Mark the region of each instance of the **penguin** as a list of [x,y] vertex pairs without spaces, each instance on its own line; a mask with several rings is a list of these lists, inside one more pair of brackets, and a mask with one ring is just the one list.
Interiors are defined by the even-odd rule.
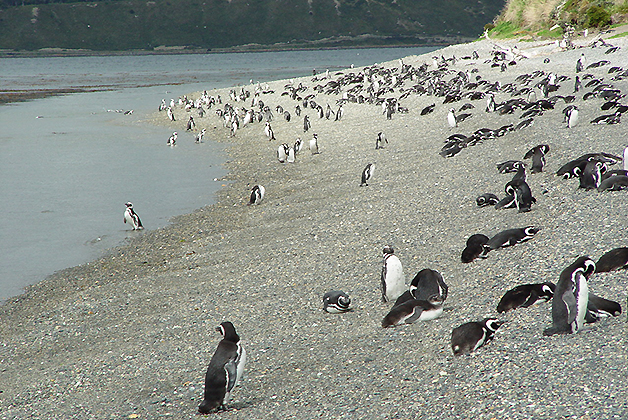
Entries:
[[228,404],[232,391],[242,377],[246,362],[246,350],[241,346],[240,338],[231,322],[227,321],[220,324],[216,329],[222,334],[223,338],[219,343],[211,359],[206,372],[205,383],[204,398],[198,409],[199,413],[203,414],[207,414],[214,410],[226,409],[226,405]]
[[187,123],[186,130],[186,131],[190,131],[194,129],[196,125],[192,115],[191,114]]
[[127,223],[132,226],[132,230],[140,230],[144,229],[141,221],[139,217],[133,208],[133,204],[130,202],[125,203],[126,208],[124,214],[124,223]]
[[550,282],[543,283],[518,285],[504,294],[497,306],[497,312],[500,313],[509,311],[520,307],[525,308],[530,306],[540,299],[548,301],[553,297],[555,288],[556,286]]
[[534,226],[529,226],[522,228],[508,229],[500,232],[494,236],[485,244],[483,254],[479,257],[485,257],[492,250],[515,245],[533,238],[535,234],[539,232],[540,229]]
[[413,279],[410,284],[409,291],[413,298],[419,300],[428,300],[434,296],[440,297],[444,303],[448,295],[448,288],[442,276],[438,271],[430,269],[421,269]]
[[538,173],[542,172],[545,164],[545,156],[549,151],[549,145],[545,144],[541,144],[536,146],[528,151],[524,156],[524,159],[532,158],[531,173]]
[[555,295],[552,302],[552,314],[553,326],[544,330],[543,334],[547,336],[556,334],[575,333],[582,327],[587,310],[589,294],[587,279],[591,274],[595,272],[595,262],[586,256],[582,256],[569,266],[562,271],[555,289]]
[[304,132],[306,132],[311,128],[311,124],[307,115],[304,116],[303,124],[303,128]]
[[606,173],[602,175],[602,180],[597,188],[599,192],[607,191],[615,191],[624,190],[628,189],[628,176],[624,175],[616,175],[605,178]]
[[573,92],[579,92],[582,88],[582,84],[579,76],[575,76],[574,88]]
[[571,129],[572,128],[577,124],[579,115],[579,110],[577,106],[573,105],[567,112],[566,114],[567,120],[567,127]]
[[579,188],[582,188],[586,190],[596,189],[600,186],[601,182],[602,174],[606,169],[605,163],[593,160],[587,163],[583,171],[579,176]]
[[195,143],[202,143],[203,138],[206,132],[206,130],[204,127],[195,137]]
[[495,332],[503,323],[494,318],[485,318],[484,320],[476,322],[468,322],[453,329],[451,340],[451,346],[454,356],[458,356],[472,352],[492,340]]
[[585,57],[583,52],[576,62],[576,66],[575,71],[577,73],[579,73],[583,71],[585,66]]
[[454,108],[450,108],[450,109],[447,116],[447,120],[450,127],[451,128],[457,127],[457,120],[455,114],[455,110]]
[[486,112],[494,112],[496,107],[495,99],[493,94],[489,94],[487,98],[487,101]]
[[167,145],[171,146],[171,147],[176,145],[176,141],[178,136],[178,133],[177,132],[173,132],[173,133],[169,138],[167,142]]
[[351,300],[349,296],[345,293],[341,291],[331,291],[326,293],[323,297],[323,310],[328,313],[342,313],[347,312],[351,310],[350,306]]
[[168,107],[167,110],[167,114],[168,118],[172,121],[176,121],[175,115],[174,114],[172,110],[172,107]]
[[361,182],[360,186],[368,186],[368,181],[372,178],[374,169],[374,164],[370,163],[363,169],[361,176]]
[[377,135],[375,150],[384,148],[384,143],[388,144],[388,141],[384,133],[383,132],[379,132]]
[[432,104],[427,106],[421,110],[420,115],[422,116],[427,115],[433,112],[435,107],[435,103]]
[[390,246],[385,246],[383,249],[383,265],[381,275],[381,281],[382,301],[387,302],[396,300],[406,290],[405,279],[402,263],[396,255],[394,255],[394,249]]
[[488,243],[489,239],[486,235],[480,234],[474,234],[469,237],[466,242],[466,246],[462,253],[461,259],[462,263],[470,263],[481,255],[484,251],[484,245]]
[[508,173],[513,173],[518,171],[523,163],[523,162],[516,160],[509,160],[504,162],[497,164],[497,168],[499,173],[503,174]]
[[439,296],[435,295],[426,300],[411,299],[393,307],[387,315],[382,319],[382,327],[385,328],[403,324],[410,324],[416,321],[424,321],[436,319],[443,314],[443,299]]
[[340,104],[336,112],[335,121],[340,121],[344,115],[344,111],[343,106],[344,105]]
[[295,152],[294,148],[289,146],[288,145],[286,154],[287,156],[286,161],[289,163],[294,163],[296,159]]
[[295,154],[295,155],[299,153],[302,147],[302,140],[299,138],[297,138],[293,147]]
[[620,304],[616,302],[602,298],[589,292],[589,299],[587,309],[587,315],[584,322],[595,322],[600,319],[606,317],[613,316],[615,317],[621,315],[622,311]]
[[596,264],[596,273],[603,272],[608,272],[621,269],[628,269],[628,247],[620,247],[609,251],[600,257]]
[[478,207],[482,207],[491,206],[497,204],[499,201],[498,197],[494,194],[490,193],[484,193],[476,198],[476,204]]
[[287,159],[288,155],[288,146],[285,142],[278,147],[277,152],[277,158],[280,163],[285,163]]
[[518,210],[518,212],[527,212],[531,210],[531,205],[537,201],[532,195],[531,189],[527,183],[523,180],[518,179],[514,179],[505,185],[505,190],[507,194],[513,197],[513,201],[515,206]]
[[256,185],[252,188],[249,203],[249,205],[258,205],[263,200],[265,192],[265,188],[261,185]]
[[312,139],[310,139],[309,146],[310,150],[312,155],[320,153],[318,143],[318,137],[316,133],[314,133]]
[[274,137],[274,132],[271,126],[269,121],[266,121],[264,131],[266,136],[268,137],[269,141],[276,140],[275,135]]

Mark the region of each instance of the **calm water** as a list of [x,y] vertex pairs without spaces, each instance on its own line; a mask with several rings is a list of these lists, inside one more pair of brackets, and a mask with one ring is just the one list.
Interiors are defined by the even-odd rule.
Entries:
[[[194,144],[192,134],[181,133],[175,149],[164,145],[171,130],[139,123],[146,114],[156,110],[162,98],[168,100],[195,91],[245,84],[252,80],[261,82],[311,74],[313,69],[320,71],[367,65],[431,51],[434,47],[193,55],[44,58],[0,58],[0,90],[104,86],[111,90],[52,97],[21,103],[0,106],[0,212],[0,301],[19,294],[25,286],[39,281],[55,271],[95,259],[109,249],[143,232],[132,232],[123,222],[124,202],[132,201],[147,230],[164,227],[172,216],[187,213],[214,202],[214,195],[222,183],[213,180],[226,174],[221,164],[226,158],[221,147],[206,136],[204,144]],[[119,109],[135,111],[131,116],[110,111]]]

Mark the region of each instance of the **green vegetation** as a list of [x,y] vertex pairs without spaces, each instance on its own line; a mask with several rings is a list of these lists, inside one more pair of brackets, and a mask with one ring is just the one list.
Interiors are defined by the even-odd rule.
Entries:
[[515,37],[523,34],[545,38],[561,37],[566,27],[573,27],[576,31],[591,28],[604,28],[613,24],[624,23],[628,22],[628,0],[508,0],[505,7],[495,21],[495,28],[489,32],[491,36],[502,37]]
[[83,49],[98,51],[147,50],[177,48],[204,50],[228,49],[275,49],[335,47],[343,46],[425,44],[451,43],[470,40],[481,34],[484,24],[491,21],[503,6],[505,0],[485,0],[470,2],[466,0],[443,0],[435,3],[421,0],[107,0],[92,2],[72,2],[49,0],[18,0],[0,0],[0,50],[38,50],[44,48]]

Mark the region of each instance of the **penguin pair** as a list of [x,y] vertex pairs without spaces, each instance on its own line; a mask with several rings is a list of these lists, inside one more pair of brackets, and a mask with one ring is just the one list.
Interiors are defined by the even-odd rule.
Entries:
[[331,291],[324,294],[323,299],[323,310],[328,313],[332,313],[334,314],[347,312],[351,310],[350,306],[351,302],[349,295],[342,291]]
[[138,215],[134,210],[133,205],[130,201],[125,204],[126,208],[124,214],[124,224],[128,223],[132,228],[132,230],[140,230],[144,229],[141,221]]
[[205,375],[205,383],[204,398],[198,409],[199,413],[203,414],[207,414],[214,410],[226,409],[226,405],[228,404],[232,391],[242,377],[246,361],[246,352],[240,343],[240,338],[231,322],[227,321],[220,324],[216,329],[222,334],[223,338],[219,343],[211,359]]
[[386,316],[382,319],[382,327],[385,328],[405,324],[410,324],[416,321],[424,321],[436,319],[443,313],[443,305],[448,293],[448,288],[439,272],[429,269],[422,269],[415,277],[412,281],[409,289],[398,297],[393,307]]
[[578,177],[583,173],[588,163],[592,161],[600,162],[609,165],[613,165],[623,160],[621,157],[606,153],[589,153],[591,154],[586,154],[566,163],[557,170],[556,175],[561,176],[565,179],[568,179]]
[[248,205],[259,205],[263,199],[265,194],[265,189],[266,188],[261,185],[256,185],[252,188]]
[[506,196],[495,205],[495,209],[512,208],[516,208],[520,212],[529,212],[533,203],[536,203],[536,199],[532,195],[531,189],[524,179],[516,179],[516,175],[511,182],[506,184],[505,189]]

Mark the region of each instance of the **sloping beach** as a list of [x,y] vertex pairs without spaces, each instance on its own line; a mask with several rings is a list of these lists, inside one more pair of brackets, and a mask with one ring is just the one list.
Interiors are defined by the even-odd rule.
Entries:
[[[241,128],[233,138],[213,109],[197,121],[198,128],[207,128],[205,139],[227,144],[229,172],[216,204],[174,219],[170,227],[146,233],[102,259],[57,273],[0,307],[0,419],[196,418],[202,396],[205,370],[221,336],[213,329],[225,319],[233,322],[249,355],[245,378],[233,394],[230,410],[209,416],[232,419],[340,418],[355,419],[613,419],[628,418],[626,314],[587,325],[575,335],[542,336],[551,323],[551,301],[497,315],[495,306],[504,293],[518,284],[557,281],[562,270],[583,254],[596,260],[612,248],[627,246],[626,191],[604,192],[578,190],[578,179],[563,180],[554,173],[565,163],[587,153],[602,152],[620,155],[628,143],[627,123],[595,126],[588,121],[613,111],[600,111],[603,98],[582,99],[592,86],[573,94],[576,61],[584,52],[588,64],[607,59],[611,63],[583,71],[627,93],[628,79],[612,80],[611,66],[628,67],[628,38],[606,39],[621,50],[609,54],[592,37],[575,39],[577,49],[564,51],[551,42],[516,43],[515,62],[504,70],[490,66],[494,48],[513,50],[514,41],[484,41],[448,47],[428,55],[403,58],[404,65],[433,67],[432,56],[455,57],[445,81],[461,71],[504,86],[523,74],[540,70],[566,76],[556,94],[573,95],[580,112],[579,124],[569,129],[563,121],[563,99],[530,126],[461,150],[449,159],[438,155],[448,135],[520,123],[521,111],[506,115],[485,112],[486,99],[443,104],[443,97],[410,93],[398,102],[409,111],[386,118],[380,105],[347,102],[341,121],[320,119],[310,107],[302,109],[313,125],[306,134],[294,111],[297,102],[282,94],[287,83],[306,85],[318,104],[337,110],[338,95],[313,91],[325,75],[270,83],[261,98],[276,114],[272,124],[277,140],[269,141],[260,122]],[[379,293],[383,246],[392,245],[403,264],[407,283],[424,267],[438,270],[450,288],[443,315],[436,320],[388,329],[381,328],[381,320],[390,309]],[[475,198],[488,191],[501,197],[512,174],[498,174],[496,163],[521,159],[528,150],[541,143],[550,145],[545,171],[527,176],[536,203],[528,213],[476,207]],[[531,225],[542,229],[531,241],[490,252],[487,258],[464,265],[459,259],[467,238],[476,232],[491,236],[503,230]],[[493,341],[468,356],[454,357],[450,347],[451,330],[461,324],[494,315],[504,322]],[[589,281],[590,292],[626,305],[626,271],[594,274]],[[353,311],[343,314],[323,313],[321,297],[329,290],[343,290],[351,296]],[[280,143],[293,144],[298,136],[306,142],[295,163],[281,165],[275,157]],[[460,108],[465,102],[473,103],[472,116],[453,129],[446,124],[449,107]],[[188,115],[180,108],[178,121],[170,122],[164,113],[146,116],[146,124],[164,124],[182,133]],[[247,206],[251,188],[258,183],[267,189],[261,205]],[[375,173],[368,186],[360,186],[360,173],[367,163],[375,163]],[[410,80],[381,96],[398,98],[416,83]],[[227,89],[207,92],[235,106],[249,107],[251,103],[232,103]],[[306,147],[313,133],[318,134],[321,153],[313,156]],[[384,131],[389,143],[375,150],[376,133]],[[289,123],[274,111],[278,104],[293,114]],[[421,117],[420,110],[435,102],[435,112]],[[510,93],[498,92],[496,102],[511,99]],[[399,70],[399,61],[377,65]],[[358,73],[359,68],[343,70],[341,74]],[[256,85],[237,87],[253,92]]]

